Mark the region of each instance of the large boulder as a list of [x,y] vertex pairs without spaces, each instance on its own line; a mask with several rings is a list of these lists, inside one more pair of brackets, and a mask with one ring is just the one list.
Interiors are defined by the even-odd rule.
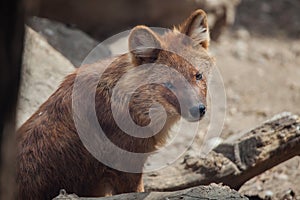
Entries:
[[[29,26],[40,34],[46,39],[48,43],[65,56],[74,66],[79,67],[82,63],[88,54],[93,50],[93,56],[100,55],[104,57],[110,56],[110,52],[108,48],[91,37],[82,31],[75,28],[62,23],[47,19],[46,18],[32,17],[27,22]],[[92,60],[97,60],[100,59],[96,57]]]
[[193,11],[200,8],[206,11],[209,15],[209,23],[211,30],[213,40],[217,40],[225,26],[232,24],[235,17],[235,10],[240,1],[241,0],[155,0],[132,0],[122,1],[114,0],[110,1],[102,0],[51,0],[41,0],[39,4],[35,3],[35,1],[29,1],[27,6],[31,15],[35,15],[52,19],[69,24],[74,24],[98,40],[102,40],[115,34],[131,28],[136,25],[142,24],[150,26],[171,28],[180,23]]
[[62,81],[65,76],[74,70],[74,67],[69,60],[68,60],[60,53],[50,46],[44,38],[30,28],[26,27],[26,33],[25,46],[24,50],[23,61],[22,78],[20,91],[19,98],[17,120],[17,128],[32,115],[45,100],[52,94]]

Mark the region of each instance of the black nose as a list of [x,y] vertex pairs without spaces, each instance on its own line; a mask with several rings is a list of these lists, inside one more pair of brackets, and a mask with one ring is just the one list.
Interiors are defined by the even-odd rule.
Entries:
[[200,104],[199,107],[200,116],[203,116],[204,115],[206,111],[206,107],[202,104]]
[[191,109],[190,107],[190,111],[189,109],[191,115],[196,118],[203,117],[206,111],[206,109],[205,105],[201,104],[200,105],[192,107]]

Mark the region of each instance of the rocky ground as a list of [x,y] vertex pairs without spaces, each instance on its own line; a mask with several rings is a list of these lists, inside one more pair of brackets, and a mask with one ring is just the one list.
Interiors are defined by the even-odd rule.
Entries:
[[[300,11],[300,4],[295,1],[284,0],[271,2],[266,0],[255,3],[250,0],[244,0],[238,8],[236,22],[233,28],[222,35],[218,42],[212,42],[211,49],[216,58],[218,69],[220,70],[224,83],[227,98],[226,115],[225,122],[221,137],[225,138],[233,134],[246,131],[256,126],[276,114],[285,111],[300,115],[300,32],[299,27]],[[248,195],[254,199],[293,199],[300,199],[300,158],[296,157],[284,163],[247,182],[240,190],[241,193]],[[81,62],[76,55],[83,56],[79,46],[74,43],[74,39],[68,39],[68,35],[61,34],[62,41],[72,43],[77,47],[72,50],[72,54],[64,54],[65,51],[70,52],[70,46],[65,50],[59,48],[55,46],[55,41],[51,43],[76,65]],[[61,63],[67,65],[69,70],[71,65],[59,55],[48,57],[49,51],[45,49],[45,58],[48,58],[44,65],[48,64],[52,58],[57,60],[62,59]],[[35,93],[40,100],[46,97],[39,97],[39,82],[34,82],[31,86],[30,94],[31,98]],[[37,30],[39,26],[35,26],[36,30],[48,39],[53,32]],[[24,65],[35,67],[38,65],[38,61],[29,63],[25,60]],[[19,119],[24,120],[30,111],[20,109],[22,113],[27,112],[26,116]],[[56,79],[52,78],[56,82],[62,78],[63,74],[59,72],[60,76]],[[41,80],[46,80],[49,75],[48,71],[45,77],[41,77]],[[95,45],[88,37],[87,40],[90,44]],[[58,71],[54,67],[51,72]],[[90,47],[84,47],[85,52]],[[111,53],[106,48],[104,52]],[[34,108],[39,103],[34,102]],[[42,43],[41,47],[45,47],[46,44]],[[22,97],[28,101],[29,97]],[[81,36],[77,36],[78,42]],[[112,46],[112,50],[117,46]],[[32,52],[37,54],[41,52]]]
[[[227,116],[223,131],[223,137],[246,130],[269,118],[273,115],[280,112],[287,111],[300,115],[300,41],[299,22],[300,16],[299,9],[300,4],[293,1],[261,1],[255,4],[251,0],[242,2],[238,9],[236,21],[233,31],[226,34],[221,38],[219,43],[213,44],[212,48],[216,55],[218,66],[224,79],[224,82],[227,94]],[[242,193],[266,199],[287,199],[287,192],[295,195],[294,199],[300,199],[300,158],[296,157],[286,162],[247,182],[240,190]]]
[[[224,138],[233,134],[247,130],[266,120],[275,114],[285,111],[292,112],[299,115],[300,111],[299,107],[300,101],[300,59],[299,55],[300,40],[296,40],[288,38],[268,38],[251,35],[248,31],[242,29],[237,31],[228,33],[222,38],[220,42],[212,45],[212,49],[215,53],[220,71],[224,80],[227,96],[227,114],[224,127],[222,134]],[[280,199],[290,188],[300,197],[300,159],[298,157],[280,165],[269,171],[255,178],[244,185],[240,191],[246,194],[257,195],[263,199],[267,195],[273,196],[273,199]]]

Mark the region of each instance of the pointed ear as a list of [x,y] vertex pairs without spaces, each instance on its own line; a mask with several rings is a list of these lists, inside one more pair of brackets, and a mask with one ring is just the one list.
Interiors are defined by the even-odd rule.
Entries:
[[152,62],[156,60],[160,51],[161,47],[161,42],[157,35],[149,28],[145,26],[137,26],[130,32],[128,43],[129,41],[129,49],[132,55],[133,60],[138,64],[140,64]]
[[199,9],[199,10],[194,11],[188,19],[179,27],[179,31],[184,34],[185,34],[190,37],[195,42],[195,46],[200,45],[204,48],[208,49],[210,39],[207,18],[206,14],[203,10]]

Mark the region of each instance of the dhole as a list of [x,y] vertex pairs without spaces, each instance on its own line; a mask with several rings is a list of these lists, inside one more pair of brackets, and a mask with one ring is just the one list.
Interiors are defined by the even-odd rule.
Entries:
[[[81,84],[82,92],[89,94],[92,89],[91,84],[96,82],[95,107],[98,121],[105,133],[112,143],[125,150],[131,152],[141,153],[154,151],[158,146],[163,145],[168,135],[169,128],[181,117],[191,121],[199,121],[205,113],[206,107],[207,78],[210,69],[214,63],[214,59],[208,54],[209,38],[209,33],[206,15],[204,11],[198,10],[191,14],[183,24],[173,30],[160,35],[145,26],[137,26],[131,31],[128,41],[130,52],[113,59],[109,67],[99,63],[83,66],[65,78],[61,85],[49,98],[21,127],[17,133],[18,144],[17,169],[18,199],[33,200],[51,199],[57,195],[60,189],[65,189],[70,193],[75,193],[80,196],[105,196],[129,192],[143,192],[142,173],[131,173],[119,171],[105,165],[94,158],[84,146],[75,127],[72,109],[72,95],[74,83],[77,75],[81,74],[86,81]],[[164,107],[167,118],[163,128],[156,135],[146,138],[134,137],[123,132],[115,122],[111,110],[111,90],[123,75],[127,72],[144,64],[164,65],[177,71],[188,81],[192,89],[183,89],[174,94],[171,89],[175,87],[176,77],[169,77],[170,81],[160,84],[147,84],[138,88],[131,97],[128,109],[132,120],[141,127],[146,126],[150,123],[149,110],[153,105],[159,103]],[[142,70],[140,74],[131,74],[127,80],[133,86],[138,76],[145,75]],[[104,67],[107,68],[100,78],[95,72]],[[117,91],[121,93],[126,91],[127,84],[123,84]],[[180,95],[184,102],[184,112],[177,98]],[[146,75],[155,78],[157,71],[150,74],[148,70]],[[160,115],[153,117],[155,123],[159,121]],[[162,71],[159,76],[169,76]],[[187,35],[189,39],[183,38],[182,34]],[[121,110],[118,115],[123,116]]]

